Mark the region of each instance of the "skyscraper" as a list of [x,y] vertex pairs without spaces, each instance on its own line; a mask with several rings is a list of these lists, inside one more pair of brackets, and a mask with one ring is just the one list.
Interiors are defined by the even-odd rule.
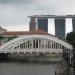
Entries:
[[33,30],[34,31],[35,30],[39,30],[40,29],[46,31],[44,32],[48,32],[48,19],[53,19],[54,20],[53,23],[55,26],[55,36],[61,38],[63,41],[65,37],[66,32],[65,34],[66,30],[65,32],[66,27],[65,29],[66,25],[65,27],[66,23],[66,19],[68,18],[72,19],[73,31],[75,31],[75,15],[59,15],[61,16],[55,15],[32,15],[34,16],[29,16],[30,20],[31,18],[30,27],[30,31]]
[[29,26],[30,24],[29,29],[31,31],[35,31],[36,29],[36,19],[35,18],[31,18],[30,21],[30,22]]
[[72,18],[72,24],[73,30],[75,33],[75,18]]
[[55,36],[60,37],[58,38],[64,39],[65,37],[65,18],[55,18]]
[[39,18],[38,17],[37,22],[38,29],[45,30],[43,31],[48,32],[48,19],[43,19]]

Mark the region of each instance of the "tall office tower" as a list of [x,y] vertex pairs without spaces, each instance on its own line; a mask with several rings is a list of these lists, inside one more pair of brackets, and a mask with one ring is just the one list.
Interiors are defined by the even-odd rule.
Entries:
[[45,30],[43,31],[48,32],[48,19],[43,18],[39,18],[37,19],[38,29]]
[[56,36],[64,40],[65,36],[65,18],[55,18],[55,36]]
[[29,31],[35,31],[36,29],[36,18],[31,18],[30,21]]
[[73,30],[75,33],[75,18],[72,18],[72,24]]

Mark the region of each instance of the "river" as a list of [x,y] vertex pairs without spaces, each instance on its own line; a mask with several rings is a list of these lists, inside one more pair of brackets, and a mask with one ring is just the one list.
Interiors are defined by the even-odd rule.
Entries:
[[56,64],[52,63],[47,63],[49,64],[43,63],[33,63],[19,62],[0,62],[0,75],[55,75],[55,70]]

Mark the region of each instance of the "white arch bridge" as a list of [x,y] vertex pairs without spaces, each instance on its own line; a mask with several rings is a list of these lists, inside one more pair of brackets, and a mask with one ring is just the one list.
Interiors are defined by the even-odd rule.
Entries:
[[25,35],[14,39],[6,43],[0,47],[0,53],[16,53],[14,52],[18,53],[23,52],[23,53],[30,52],[30,53],[34,52],[38,53],[41,52],[46,53],[46,52],[50,53],[54,53],[52,52],[57,53],[63,53],[63,48],[68,49],[72,49],[72,46],[69,44],[61,40],[56,37],[49,35],[39,35],[33,34],[35,35]]

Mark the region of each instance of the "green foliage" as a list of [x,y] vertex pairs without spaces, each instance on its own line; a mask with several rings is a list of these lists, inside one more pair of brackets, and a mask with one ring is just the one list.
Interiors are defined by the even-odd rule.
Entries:
[[0,35],[0,40],[4,39],[4,37]]
[[17,37],[18,36],[13,35],[15,36],[6,37],[8,38],[8,42],[9,41]]
[[75,47],[75,32],[71,32],[67,34],[66,39],[67,42],[73,45],[74,49]]

